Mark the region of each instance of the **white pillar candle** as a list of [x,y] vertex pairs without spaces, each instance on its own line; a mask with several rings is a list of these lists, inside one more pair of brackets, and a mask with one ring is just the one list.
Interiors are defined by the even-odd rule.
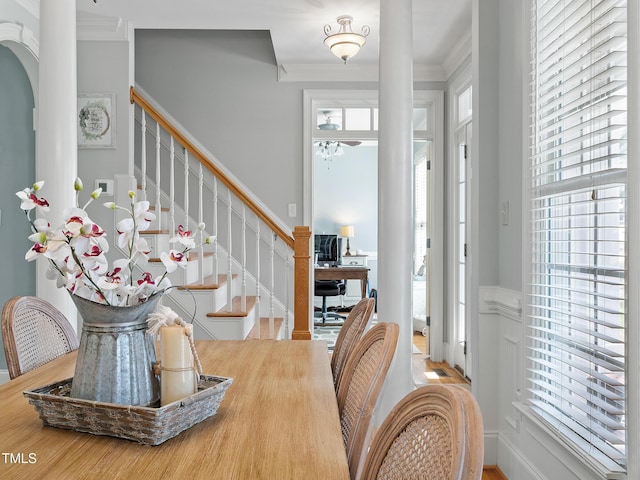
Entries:
[[197,382],[193,356],[187,335],[189,326],[172,325],[160,327],[160,359],[161,375],[160,379],[161,389],[161,407],[195,393],[197,389]]

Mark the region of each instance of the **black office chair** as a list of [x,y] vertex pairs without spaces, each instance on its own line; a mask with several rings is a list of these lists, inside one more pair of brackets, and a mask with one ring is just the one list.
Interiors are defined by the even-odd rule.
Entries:
[[327,297],[332,296],[345,295],[345,284],[343,281],[335,280],[315,280],[314,289],[314,296],[323,296],[321,311],[314,313],[314,318],[322,318],[322,323],[316,322],[315,325],[325,325],[328,318],[330,317],[339,320],[345,320],[346,316],[341,315],[335,312],[329,312],[327,308]]

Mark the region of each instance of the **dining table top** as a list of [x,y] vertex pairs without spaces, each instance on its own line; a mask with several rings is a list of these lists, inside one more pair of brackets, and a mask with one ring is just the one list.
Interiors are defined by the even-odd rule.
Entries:
[[0,479],[56,479],[131,478],[147,480],[164,479],[313,479],[332,480],[349,479],[349,474],[326,343],[322,341],[261,340],[229,341],[196,341],[196,348],[204,374],[233,378],[216,414],[157,446],[145,445],[132,441],[43,425],[35,409],[22,393],[73,376],[77,352],[68,354],[0,386],[0,448],[3,457],[0,463]]

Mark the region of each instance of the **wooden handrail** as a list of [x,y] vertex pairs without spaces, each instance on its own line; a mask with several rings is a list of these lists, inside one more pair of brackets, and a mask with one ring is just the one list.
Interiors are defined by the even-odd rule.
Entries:
[[179,131],[143,97],[137,92],[134,86],[130,86],[130,104],[136,103],[146,112],[185,148],[193,156],[217,178],[281,239],[284,241],[289,248],[294,249],[294,238],[288,234],[269,217],[256,203],[234,184],[232,180],[221,170],[210,162],[207,156],[202,153],[196,146]]

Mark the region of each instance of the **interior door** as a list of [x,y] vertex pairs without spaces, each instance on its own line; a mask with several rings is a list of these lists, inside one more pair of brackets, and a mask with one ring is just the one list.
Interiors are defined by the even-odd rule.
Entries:
[[469,196],[468,192],[469,184],[469,170],[471,150],[472,123],[468,122],[459,129],[456,135],[457,195],[457,213],[456,260],[456,302],[457,308],[454,314],[455,318],[453,335],[454,365],[466,376],[471,370],[468,340],[469,335],[469,314],[467,306],[468,281],[469,275],[467,258],[468,244],[468,228]]

